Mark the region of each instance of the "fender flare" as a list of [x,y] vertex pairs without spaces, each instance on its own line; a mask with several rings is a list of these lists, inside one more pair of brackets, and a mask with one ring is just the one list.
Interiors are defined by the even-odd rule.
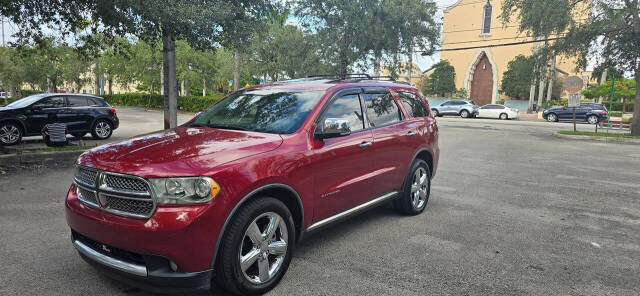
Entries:
[[210,265],[212,269],[214,269],[219,249],[226,230],[232,218],[237,211],[239,209],[248,201],[255,195],[261,191],[269,189],[283,189],[288,191],[292,193],[296,198],[299,207],[301,211],[300,222],[300,228],[297,232],[297,240],[299,241],[302,237],[303,230],[304,226],[304,206],[300,196],[294,188],[288,185],[280,183],[273,183],[261,186],[253,190],[247,194],[238,202],[227,216],[220,232],[216,241],[213,257]]

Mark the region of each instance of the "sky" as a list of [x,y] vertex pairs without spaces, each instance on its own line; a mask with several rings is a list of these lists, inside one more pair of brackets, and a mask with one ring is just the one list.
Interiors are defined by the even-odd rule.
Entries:
[[[437,53],[432,56],[424,57],[419,54],[414,54],[414,61],[423,71],[427,69],[432,65],[438,62],[441,54]],[[438,21],[442,21],[442,12],[444,8],[453,4],[459,0],[434,0],[439,8],[438,13],[435,17]],[[17,31],[18,27],[8,22],[5,18],[5,39],[7,43],[12,41],[11,35]],[[295,20],[290,20],[290,22],[295,22]],[[275,1],[281,1],[277,0]]]

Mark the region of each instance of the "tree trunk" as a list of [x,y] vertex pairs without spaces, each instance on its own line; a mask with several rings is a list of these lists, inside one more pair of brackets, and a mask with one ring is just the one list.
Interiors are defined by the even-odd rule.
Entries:
[[203,77],[203,89],[202,96],[205,97],[206,95],[206,81]]
[[113,93],[112,87],[113,83],[113,78],[109,78],[108,81],[108,91],[109,95],[112,95]]
[[410,43],[409,55],[408,64],[408,82],[411,86],[412,85],[413,63],[413,53],[412,48]]
[[548,84],[546,100],[547,102],[551,100],[552,98],[553,91],[553,87],[555,76],[556,58],[555,54],[552,58],[552,62],[550,71],[549,76],[549,80]]
[[375,54],[374,61],[374,76],[379,76],[381,75],[380,71],[381,65],[380,66],[381,58],[381,54],[380,52],[376,52]]
[[94,94],[99,95],[100,95],[100,70],[98,65],[96,63],[95,68],[95,89]]
[[544,97],[544,90],[546,82],[546,78],[544,72],[541,72],[540,79],[540,83],[538,93],[537,106],[536,111],[538,111],[541,109],[543,97]]
[[640,62],[636,65],[635,74],[636,88],[634,104],[634,110],[632,124],[631,134],[636,136],[640,136]]
[[172,33],[163,28],[163,34],[162,38],[163,42],[163,68],[164,90],[164,129],[173,128],[177,126],[177,108],[178,86],[176,74],[176,63],[175,40]]
[[160,75],[161,80],[160,93],[162,95],[164,95],[164,65],[164,61],[161,65],[161,71]]
[[183,80],[185,79],[181,80],[181,84],[180,91],[179,95],[181,96],[185,96],[186,95],[185,92],[185,80]]
[[529,96],[528,113],[533,112],[533,108],[536,90],[536,80],[534,77],[531,82],[530,92]]
[[239,89],[240,81],[240,54],[237,48],[234,52],[234,71],[233,86],[233,90],[236,91]]

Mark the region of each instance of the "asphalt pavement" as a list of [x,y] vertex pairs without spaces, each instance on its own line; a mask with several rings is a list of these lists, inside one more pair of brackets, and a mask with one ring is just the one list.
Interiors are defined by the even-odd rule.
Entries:
[[[312,235],[298,245],[288,273],[270,295],[640,295],[640,146],[632,144],[578,141],[552,137],[554,131],[568,128],[570,124],[556,123],[449,118],[439,118],[441,157],[427,210],[421,215],[409,217],[396,214],[387,204]],[[63,200],[72,178],[71,165],[61,164],[53,167],[29,167],[0,176],[0,295],[150,295],[103,276],[80,259],[70,242],[68,229],[65,221]],[[579,125],[584,130],[593,126]]]

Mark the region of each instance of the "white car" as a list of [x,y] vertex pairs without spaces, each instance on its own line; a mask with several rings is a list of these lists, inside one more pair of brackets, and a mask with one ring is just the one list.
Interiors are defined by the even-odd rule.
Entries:
[[6,92],[0,92],[0,98],[11,98],[10,93]]
[[477,117],[482,118],[495,118],[503,120],[512,119],[519,119],[519,110],[504,106],[505,105],[493,104],[489,104],[483,106],[479,108],[479,112]]

